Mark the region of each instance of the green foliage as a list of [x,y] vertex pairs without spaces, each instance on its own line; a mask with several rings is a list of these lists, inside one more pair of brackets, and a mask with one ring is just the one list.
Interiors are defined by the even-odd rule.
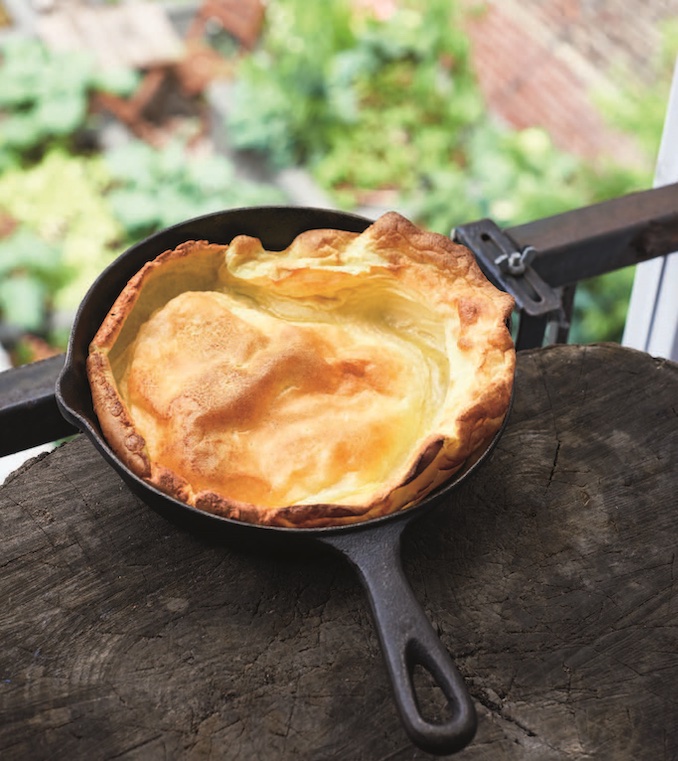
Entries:
[[358,35],[352,48],[336,57],[332,71],[348,71],[349,75],[330,82],[330,95],[334,88],[347,94],[353,104],[351,125],[329,131],[327,151],[319,157],[313,168],[318,179],[325,187],[356,191],[354,200],[359,200],[363,192],[381,188],[396,188],[403,193],[413,192],[446,164],[456,164],[459,147],[483,114],[483,103],[467,62],[466,38],[456,30],[454,4],[435,2],[425,6],[424,10],[402,8],[385,23],[372,22]]
[[132,241],[185,219],[230,207],[281,203],[285,200],[281,193],[269,186],[258,185],[238,178],[231,162],[221,155],[189,157],[183,144],[179,141],[172,143],[162,150],[157,150],[139,141],[130,141],[106,156],[106,163],[111,179],[111,187],[107,193],[107,200],[113,213],[123,226],[127,240]]
[[228,127],[230,136],[236,148],[264,150],[277,166],[307,162],[318,151],[324,151],[326,131],[337,123],[348,124],[351,117],[349,109],[335,103],[328,91],[329,70],[336,55],[350,45],[353,35],[349,5],[343,2],[309,3],[304,0],[288,0],[284,3],[272,3],[267,9],[267,46],[242,60],[243,71],[234,89]]
[[465,159],[463,165],[449,164],[431,172],[416,193],[407,195],[412,214],[430,228],[442,233],[449,233],[454,226],[479,218],[490,217],[502,227],[562,212],[578,205],[583,195],[579,176],[580,164],[576,159],[557,150],[544,130],[536,128],[515,132],[507,132],[488,122],[477,126],[465,143]]
[[[654,163],[659,149],[675,63],[675,55],[678,48],[678,20],[672,18],[661,26],[662,44],[653,61],[654,77],[652,85],[642,84],[622,70],[616,78],[620,86],[615,93],[598,99],[604,116],[610,125],[633,137],[646,156],[648,168]],[[621,341],[635,269],[631,267],[580,284],[577,291],[571,340],[577,342],[604,340]],[[615,197],[635,189],[642,189],[651,185],[651,173],[609,163],[595,172],[591,167],[584,167],[582,174],[594,194],[592,201]]]
[[291,0],[276,4],[273,18],[269,18],[265,49],[244,61],[227,128],[237,147],[265,151],[277,165],[296,163],[309,165],[322,185],[330,189],[353,191],[354,195],[384,187],[414,190],[423,175],[440,165],[441,157],[452,162],[459,135],[472,126],[483,114],[482,101],[469,68],[466,37],[460,32],[455,4],[445,0],[404,4],[387,22],[353,16],[346,2],[309,4]]
[[633,266],[606,274],[579,284],[575,296],[574,314],[570,334],[570,341],[574,343],[589,343],[593,341],[621,341],[635,270]]
[[88,104],[91,93],[97,90],[113,92],[123,95],[131,93],[139,80],[131,71],[101,73],[88,55],[80,53],[53,53],[35,39],[8,38],[0,50],[0,171],[38,159],[50,148],[61,147],[72,149],[77,136],[86,128],[89,117]]
[[0,240],[0,314],[7,323],[27,331],[39,332],[44,325],[49,294],[64,284],[67,274],[62,264],[59,249],[50,245],[25,226],[21,226],[12,235]]
[[48,318],[52,308],[69,311],[75,309],[91,282],[115,255],[115,245],[121,236],[121,229],[105,201],[104,194],[109,178],[101,158],[72,156],[60,149],[53,149],[37,164],[27,169],[14,168],[0,175],[0,212],[18,222],[18,230],[11,236],[0,241],[0,276],[2,287],[0,310],[5,321],[41,334],[49,331]]

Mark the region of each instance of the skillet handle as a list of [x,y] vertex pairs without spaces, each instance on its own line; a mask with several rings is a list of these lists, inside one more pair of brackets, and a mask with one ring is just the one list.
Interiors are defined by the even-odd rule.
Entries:
[[[324,536],[322,540],[345,556],[357,570],[367,594],[401,719],[408,735],[416,745],[430,753],[447,754],[461,750],[473,739],[477,724],[476,712],[464,681],[416,598],[403,571],[400,553],[400,538],[406,522],[396,521],[365,530]],[[441,723],[432,723],[421,715],[413,682],[413,671],[417,665],[427,670],[448,700],[451,716]]]

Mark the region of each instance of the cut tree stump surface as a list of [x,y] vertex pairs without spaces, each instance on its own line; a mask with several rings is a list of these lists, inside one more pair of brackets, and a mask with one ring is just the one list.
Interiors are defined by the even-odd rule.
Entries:
[[[303,557],[255,552],[209,543],[171,525],[132,495],[83,435],[26,466],[0,488],[0,643],[0,759],[43,759],[414,759],[430,757],[410,744],[400,724],[363,592],[349,564],[331,554]],[[599,759],[678,759],[678,365],[613,345],[552,347],[519,355],[514,406],[508,426],[491,459],[437,510],[426,514],[410,528],[403,546],[404,565],[416,594],[466,680],[479,712],[476,740],[456,757],[465,761]]]

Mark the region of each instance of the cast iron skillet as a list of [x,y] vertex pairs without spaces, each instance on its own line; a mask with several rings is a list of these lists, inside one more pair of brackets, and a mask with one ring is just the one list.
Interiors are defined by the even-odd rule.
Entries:
[[[230,210],[192,219],[164,230],[129,248],[98,277],[85,297],[76,316],[64,366],[57,383],[56,400],[64,417],[84,432],[137,496],[164,516],[189,529],[260,548],[272,541],[287,546],[302,543],[332,548],[346,557],[355,567],[366,590],[402,722],[412,742],[430,753],[449,754],[466,746],[474,736],[477,722],[473,704],[462,678],[410,588],[403,571],[400,556],[400,536],[408,524],[428,511],[442,495],[453,489],[485,460],[501,432],[477,463],[416,506],[402,512],[350,526],[313,529],[270,527],[247,524],[197,510],[151,487],[126,468],[104,440],[93,408],[85,367],[89,343],[121,290],[133,274],[161,252],[193,239],[225,244],[238,234],[258,236],[269,250],[282,250],[302,231],[315,228],[331,228],[362,232],[371,220],[349,214],[312,208],[262,207]],[[435,724],[422,716],[413,684],[413,672],[416,665],[428,670],[447,699],[449,719]]]

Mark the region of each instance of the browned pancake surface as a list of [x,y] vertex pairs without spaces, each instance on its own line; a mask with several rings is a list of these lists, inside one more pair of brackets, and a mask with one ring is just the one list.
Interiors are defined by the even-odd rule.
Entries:
[[139,476],[189,504],[233,518],[276,525],[322,526],[368,518],[404,508],[440,484],[486,446],[504,418],[509,401],[516,355],[505,324],[513,300],[493,287],[480,272],[471,253],[442,236],[422,231],[397,214],[389,212],[360,235],[336,230],[316,230],[301,234],[284,252],[265,252],[257,239],[240,235],[228,247],[191,241],[147,264],[125,287],[91,344],[88,368],[95,409],[113,451]]

